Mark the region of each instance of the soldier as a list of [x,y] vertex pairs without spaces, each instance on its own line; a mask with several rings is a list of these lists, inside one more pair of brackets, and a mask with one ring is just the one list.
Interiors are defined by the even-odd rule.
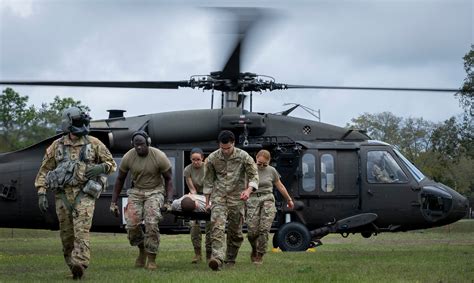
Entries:
[[91,227],[95,205],[95,201],[100,195],[106,184],[106,175],[116,171],[116,164],[111,154],[104,144],[96,138],[88,135],[90,117],[78,107],[72,107],[65,110],[62,115],[62,130],[66,134],[53,142],[47,149],[35,181],[35,186],[38,190],[39,208],[43,214],[48,210],[48,202],[46,196],[47,189],[55,192],[55,203],[60,229],[60,233],[65,261],[71,271],[73,279],[81,279],[85,269],[89,266],[90,254],[90,246],[89,231]]
[[[191,154],[190,158],[192,163],[185,167],[184,172],[185,180],[191,194],[197,194],[202,195],[203,191],[204,169],[203,162],[204,158],[204,154],[201,148],[194,148],[191,150]],[[200,220],[190,220],[190,229],[191,239],[194,249],[195,254],[192,260],[192,263],[196,263],[200,262],[202,257],[201,252],[201,246],[202,238],[200,224]],[[209,260],[211,256],[212,251],[211,247],[210,232],[210,221],[205,221],[205,237],[206,259]]]
[[[135,267],[144,267],[149,270],[155,270],[157,266],[155,261],[159,246],[160,240],[160,236],[158,224],[162,217],[159,209],[165,205],[165,186],[167,199],[166,206],[170,206],[172,202],[173,191],[172,176],[172,169],[171,164],[166,155],[160,150],[150,146],[151,140],[147,133],[143,131],[138,131],[132,134],[132,144],[134,147],[125,154],[119,168],[119,172],[115,184],[110,209],[113,214],[118,217],[119,213],[117,202],[118,197],[123,187],[126,178],[129,171],[131,172],[132,184],[132,188],[127,191],[128,197],[128,202],[124,212],[127,224],[126,227],[129,241],[132,246],[138,246],[139,254],[135,262]],[[140,226],[143,221],[145,228],[145,234]]]
[[[206,170],[205,174],[204,191],[206,198],[206,207],[210,208],[209,201],[212,201],[211,218],[211,230],[212,256],[209,262],[209,266],[212,270],[217,271],[221,269],[224,261],[224,253],[226,253],[225,264],[232,267],[235,263],[238,252],[243,240],[242,228],[244,215],[244,203],[248,198],[251,192],[258,189],[258,178],[257,167],[251,156],[243,150],[234,147],[235,138],[232,132],[225,130],[218,135],[219,149],[210,154],[205,165]],[[224,243],[226,222],[227,220],[227,249],[224,248]]]
[[258,168],[259,180],[259,187],[258,192],[253,192],[250,196],[246,204],[247,212],[247,222],[248,232],[247,236],[252,248],[251,259],[252,263],[257,264],[262,264],[264,254],[266,253],[269,233],[276,213],[275,200],[273,193],[273,186],[275,186],[287,201],[288,207],[293,210],[294,204],[285,187],[281,181],[278,173],[276,169],[269,165],[271,158],[270,152],[266,150],[260,150],[256,156],[256,163]]

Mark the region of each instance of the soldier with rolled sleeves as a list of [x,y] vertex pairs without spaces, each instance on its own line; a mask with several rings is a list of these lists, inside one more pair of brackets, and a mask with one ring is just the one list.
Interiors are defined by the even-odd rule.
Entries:
[[[206,206],[209,207],[209,201],[212,201],[211,212],[211,232],[212,256],[209,262],[209,267],[213,270],[217,271],[221,269],[224,262],[224,255],[226,265],[231,266],[235,264],[239,249],[243,241],[242,227],[244,218],[244,203],[249,197],[252,191],[257,191],[259,180],[256,164],[250,155],[246,152],[238,148],[234,148],[235,139],[234,135],[231,131],[224,130],[218,135],[219,149],[210,154],[205,165],[206,170],[204,184],[204,193],[206,197]],[[226,221],[227,223],[227,248],[224,247]]]
[[[113,214],[118,217],[119,213],[117,202],[118,197],[121,191],[128,173],[131,172],[132,184],[132,188],[127,191],[128,197],[128,202],[124,212],[126,221],[126,227],[129,241],[132,246],[137,246],[139,250],[139,254],[135,262],[135,267],[144,267],[149,270],[155,270],[157,266],[155,261],[160,242],[160,236],[158,224],[162,217],[159,209],[164,206],[171,207],[173,193],[172,174],[172,169],[171,164],[166,155],[161,150],[150,146],[151,140],[147,133],[143,131],[137,131],[132,136],[132,145],[135,146],[124,155],[119,168],[119,172],[115,184],[110,209]],[[140,226],[143,221],[145,228],[145,234]],[[165,186],[167,200],[165,204]]]
[[[198,196],[203,195],[203,183],[205,170],[204,163],[204,154],[201,148],[193,148],[191,151],[191,164],[185,167],[183,173],[190,192],[190,194]],[[195,254],[191,262],[196,263],[200,262],[202,258],[201,246],[202,238],[200,224],[200,220],[190,220],[190,230],[191,240],[194,248]],[[211,253],[210,225],[210,221],[205,221],[205,239],[206,259],[210,261]]]
[[62,115],[62,130],[66,134],[53,142],[47,149],[35,181],[35,186],[38,190],[39,206],[42,213],[48,211],[48,202],[46,196],[47,190],[55,192],[55,203],[60,229],[60,233],[65,261],[71,271],[73,279],[82,279],[85,269],[89,266],[90,256],[90,240],[89,231],[91,227],[96,200],[106,185],[106,174],[110,174],[116,170],[116,164],[110,152],[102,142],[96,138],[88,135],[90,118],[84,111],[77,107],[72,107],[65,110]]

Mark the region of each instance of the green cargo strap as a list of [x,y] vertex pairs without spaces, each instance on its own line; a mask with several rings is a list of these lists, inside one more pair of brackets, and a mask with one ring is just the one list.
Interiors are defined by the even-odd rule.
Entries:
[[76,209],[75,209],[78,204],[79,204],[81,200],[84,195],[84,193],[81,189],[77,195],[73,204],[71,205],[63,191],[62,190],[59,194],[64,204],[68,210],[71,215],[74,216],[75,213],[77,213]]

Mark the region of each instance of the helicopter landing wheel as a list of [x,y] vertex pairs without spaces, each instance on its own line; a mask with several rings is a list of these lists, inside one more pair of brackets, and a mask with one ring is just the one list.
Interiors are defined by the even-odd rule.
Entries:
[[309,232],[305,225],[297,222],[291,222],[285,224],[279,229],[277,239],[278,237],[278,245],[282,251],[304,251],[309,248],[311,239],[310,233]]

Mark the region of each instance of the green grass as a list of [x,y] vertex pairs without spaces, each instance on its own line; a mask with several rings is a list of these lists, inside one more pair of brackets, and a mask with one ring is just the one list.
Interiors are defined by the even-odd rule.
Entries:
[[[329,235],[323,239],[324,245],[317,248],[315,252],[285,253],[268,253],[264,258],[264,264],[258,267],[251,264],[249,259],[250,247],[246,239],[241,250],[235,267],[218,272],[211,271],[205,263],[195,264],[190,263],[193,253],[189,235],[162,235],[160,252],[156,259],[160,269],[153,272],[134,268],[133,264],[137,251],[129,245],[125,234],[114,234],[92,233],[92,258],[90,267],[87,271],[85,281],[92,282],[239,282],[474,282],[474,221],[464,220],[445,227],[426,230],[401,233],[383,233],[367,240],[359,235],[351,235],[347,238],[343,238],[339,235]],[[0,282],[67,281],[68,270],[63,259],[58,231],[11,229],[0,229]]]

